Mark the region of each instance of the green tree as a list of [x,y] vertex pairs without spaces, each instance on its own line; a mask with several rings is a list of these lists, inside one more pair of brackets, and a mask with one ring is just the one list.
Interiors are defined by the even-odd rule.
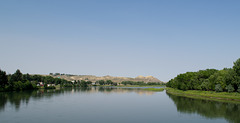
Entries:
[[19,91],[23,89],[24,88],[24,84],[20,81],[16,82],[14,82],[13,86],[13,90]]
[[81,80],[80,85],[80,87],[88,87],[87,82],[83,80]]
[[233,92],[234,90],[233,86],[230,84],[226,87],[226,90],[229,92]]
[[101,80],[97,82],[101,85],[104,85],[105,83],[105,81],[103,80]]
[[[187,72],[182,74],[176,75],[178,76],[171,80],[165,85],[168,87],[174,88],[182,90],[205,90],[226,91],[230,92],[235,91],[240,91],[239,87],[240,85],[240,59],[238,59],[234,64],[233,68],[224,68],[223,70],[209,69],[204,70],[200,70],[197,72]],[[128,84],[130,83],[126,83],[124,84]]]
[[93,84],[92,83],[92,81],[87,81],[86,83],[89,85]]
[[240,93],[240,86],[239,84],[237,91],[238,92]]
[[127,85],[127,82],[126,81],[122,81],[121,84]]
[[15,73],[11,76],[11,81],[14,82],[22,81],[23,80],[23,76],[20,70],[18,68]]
[[111,85],[117,86],[119,84],[115,82]]
[[0,87],[4,88],[8,83],[8,78],[5,71],[2,71],[0,68]]
[[45,82],[44,84],[44,88],[47,88],[47,84]]
[[27,73],[28,74],[23,74],[23,82],[30,81],[31,81],[31,76]]
[[110,80],[108,80],[107,79],[106,84],[110,85],[114,83]]
[[235,62],[234,63],[233,69],[237,74],[239,77],[240,75],[240,58]]
[[205,80],[204,81],[201,85],[201,89],[204,90],[209,90],[210,88],[209,84],[209,80],[207,79]]
[[216,86],[215,84],[215,88],[216,92],[222,92],[223,90],[221,86],[221,84],[217,84]]

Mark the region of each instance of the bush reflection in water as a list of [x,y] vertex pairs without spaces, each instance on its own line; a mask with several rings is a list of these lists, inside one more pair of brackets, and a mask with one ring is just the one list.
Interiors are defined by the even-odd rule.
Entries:
[[239,118],[240,110],[240,104],[229,103],[225,102],[220,102],[207,100],[199,99],[195,99],[184,97],[174,95],[170,94],[167,93],[167,94],[173,101],[176,106],[178,112],[191,114],[196,113],[204,117],[212,119],[215,118],[225,118],[228,122],[235,123],[240,123],[240,116]]
[[0,92],[0,113],[2,110],[3,112],[5,107],[8,103],[13,106],[14,106],[16,110],[20,110],[19,109],[22,103],[27,105],[30,100],[39,100],[43,98],[49,98],[63,94],[70,93],[100,93],[98,92],[107,94],[112,93],[121,93],[134,92],[139,94],[140,95],[144,94],[147,95],[151,95],[156,92],[148,91],[146,91],[141,88],[124,88],[106,87],[94,87],[90,88],[68,88],[60,89],[40,90],[25,91],[19,92]]

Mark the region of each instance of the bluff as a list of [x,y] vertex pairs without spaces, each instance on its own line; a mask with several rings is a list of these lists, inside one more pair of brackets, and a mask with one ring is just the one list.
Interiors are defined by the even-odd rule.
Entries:
[[100,77],[92,75],[50,75],[55,78],[60,78],[65,79],[69,81],[72,81],[77,80],[75,81],[82,80],[95,82],[101,80],[112,80],[114,82],[121,83],[119,82],[126,81],[136,81],[134,82],[142,81],[146,83],[151,82],[156,82],[163,83],[163,82],[156,78],[152,76],[138,76],[134,78],[128,77],[120,77],[108,76],[110,75]]

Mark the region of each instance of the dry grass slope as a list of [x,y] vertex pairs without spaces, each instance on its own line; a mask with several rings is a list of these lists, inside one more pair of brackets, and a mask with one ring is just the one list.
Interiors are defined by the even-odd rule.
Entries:
[[56,75],[58,76],[54,76],[52,77],[65,79],[70,81],[79,80],[83,80],[95,82],[99,80],[112,80],[114,82],[121,83],[119,82],[126,81],[142,81],[146,83],[151,82],[158,82],[162,83],[163,82],[158,79],[152,76],[148,76],[144,77],[145,76],[139,76],[135,78],[125,77],[121,77],[105,76],[99,77],[91,75],[70,75],[72,76],[66,75]]

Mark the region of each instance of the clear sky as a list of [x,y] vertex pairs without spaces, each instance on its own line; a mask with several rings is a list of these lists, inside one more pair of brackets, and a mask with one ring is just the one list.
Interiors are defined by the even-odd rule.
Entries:
[[0,0],[0,68],[8,73],[13,73],[19,68],[23,73],[40,74],[48,74],[54,72],[84,75],[90,75],[105,76],[103,75],[134,77],[141,75],[145,76],[152,75],[165,82],[179,74],[189,71],[196,71],[209,68],[222,69],[226,67],[232,67],[234,61],[240,58],[240,0]]

